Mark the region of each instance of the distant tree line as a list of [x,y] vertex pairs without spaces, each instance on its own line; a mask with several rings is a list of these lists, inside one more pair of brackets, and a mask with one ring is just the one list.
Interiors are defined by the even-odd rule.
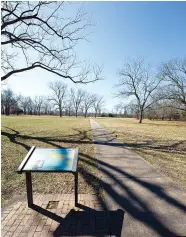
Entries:
[[[143,118],[149,119],[152,120],[169,120],[171,121],[184,120],[185,122],[186,118],[186,112],[173,107],[168,103],[167,103],[164,101],[160,101],[156,103],[150,108],[148,108],[144,113]],[[125,105],[127,104],[117,103],[113,108],[112,113],[102,115],[104,116],[102,117],[107,117],[105,116],[111,117],[130,118],[135,118],[139,120],[139,111],[137,106],[133,104]]]
[[60,81],[58,81],[49,83],[49,87],[51,91],[51,95],[45,96],[36,96],[32,99],[30,96],[26,96],[18,95],[10,89],[2,90],[1,95],[1,114],[8,115],[12,114],[37,115],[59,115],[60,117],[65,116],[82,116],[87,117],[88,115],[97,117],[98,115],[100,116],[102,110],[105,103],[103,97],[96,94],[89,93],[82,89],[76,89],[68,88],[68,86]]
[[173,59],[167,62],[162,63],[159,68],[155,71],[147,64],[143,58],[137,58],[139,59],[130,60],[126,61],[123,67],[118,70],[119,81],[117,85],[118,90],[117,95],[121,98],[131,98],[130,104],[126,105],[119,104],[114,107],[114,114],[118,116],[122,115],[126,117],[134,116],[139,119],[139,123],[142,123],[143,118],[156,119],[163,119],[176,120],[185,119],[186,115],[186,58],[182,59]]

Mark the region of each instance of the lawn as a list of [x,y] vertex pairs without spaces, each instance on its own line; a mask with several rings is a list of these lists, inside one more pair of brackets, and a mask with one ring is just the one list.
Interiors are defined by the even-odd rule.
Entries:
[[186,122],[174,121],[155,121],[145,120],[140,125],[136,119],[124,118],[98,118],[97,122],[114,132],[118,139],[124,143],[130,149],[132,149],[152,165],[161,171],[161,172],[170,177],[175,181],[182,187],[186,188]]
[[[94,147],[92,143],[92,136],[90,130],[90,126],[89,119],[81,118],[76,118],[44,116],[12,116],[8,117],[2,116],[2,133],[1,140],[2,144],[1,165],[1,174],[2,184],[1,188],[2,196],[2,203],[3,205],[9,202],[14,196],[26,193],[25,184],[25,174],[19,175],[16,171],[20,163],[29,150],[31,146],[44,147],[79,147],[80,151],[79,170],[80,170],[79,185],[79,193],[99,193],[100,189],[99,183],[97,179],[92,177],[97,177],[97,162],[94,158],[95,154]],[[41,173],[33,176],[33,189],[34,193],[73,193],[74,187],[74,178],[72,174],[62,174],[48,173],[50,174]],[[90,158],[94,165],[89,165],[88,162]]]

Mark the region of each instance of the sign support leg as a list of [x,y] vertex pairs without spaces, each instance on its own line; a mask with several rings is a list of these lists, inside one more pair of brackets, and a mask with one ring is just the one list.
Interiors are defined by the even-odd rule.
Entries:
[[75,181],[75,206],[77,206],[78,202],[78,172],[76,172],[74,173]]
[[31,207],[33,203],[33,199],[32,188],[32,183],[31,172],[26,172],[26,181],[27,195],[28,207]]

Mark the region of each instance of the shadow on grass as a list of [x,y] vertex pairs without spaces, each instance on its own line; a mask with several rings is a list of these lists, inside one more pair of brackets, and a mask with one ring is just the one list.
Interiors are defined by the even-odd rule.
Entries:
[[[44,137],[28,135],[22,135],[17,131],[13,129],[6,127],[4,127],[14,132],[14,134],[8,132],[2,131],[1,135],[8,137],[11,143],[12,142],[16,144],[22,146],[27,150],[31,149],[29,148],[31,147],[17,140],[18,139],[29,140],[31,139],[43,142],[57,147],[58,145],[53,143],[57,143],[86,144],[95,144],[112,146],[119,147],[138,148],[145,149],[149,149],[169,153],[173,151],[178,152],[183,152],[186,150],[181,150],[177,149],[178,146],[186,142],[186,141],[182,141],[176,142],[170,145],[155,145],[153,144],[157,142],[155,141],[149,141],[137,143],[128,143],[116,142],[116,137],[112,137],[115,136],[115,132],[104,132],[100,135],[97,136],[99,140],[95,141],[92,141],[89,135],[90,131],[92,130],[86,130],[72,129],[77,132],[76,134],[72,135],[60,136],[56,137],[51,136],[47,137],[47,136]],[[108,139],[106,141],[102,141],[102,139],[105,135]],[[97,129],[101,131],[101,130],[103,129]]]
[[[156,195],[158,199],[161,199],[165,201],[171,206],[173,206],[185,213],[186,213],[186,206],[175,198],[174,198],[167,194],[163,188],[160,185],[151,183],[150,181],[141,180],[117,167],[108,164],[102,161],[98,161],[102,168],[101,172],[107,175],[111,181],[115,183],[119,186],[120,190],[119,192],[115,190],[113,186],[105,182],[105,181],[86,170],[82,165],[79,169],[79,171],[86,183],[92,186],[96,193],[100,204],[103,208],[103,210],[109,210],[107,204],[101,195],[99,195],[99,191],[96,186],[92,180],[97,179],[102,187],[104,191],[110,198],[114,200],[116,204],[136,220],[142,223],[156,233],[161,236],[178,236],[171,229],[170,227],[165,225],[162,221],[154,212],[149,205],[145,201],[123,182],[116,176],[114,175],[113,171],[116,172],[144,188],[150,192]],[[9,138],[11,142],[21,145],[28,150],[23,143],[17,142],[16,138],[20,138],[24,140],[31,139],[35,139],[55,147],[61,147],[60,145],[56,145],[55,142],[72,143],[81,143],[92,144],[94,141],[83,141],[83,139],[86,139],[86,133],[81,133],[79,140],[74,140],[72,135],[72,139],[54,138],[56,137],[37,137],[25,135],[20,135],[19,132],[14,130],[15,134],[14,137],[6,132],[1,133]],[[77,212],[70,211],[67,215],[63,220],[58,216],[47,211],[35,205],[33,209],[59,222],[60,226],[56,230],[54,233],[54,236],[60,236],[61,231],[65,230],[65,228],[61,222],[65,223],[68,227],[67,233],[70,230],[71,220],[78,219],[78,215],[82,215],[82,220],[80,219],[80,226],[83,225],[83,220],[85,220],[86,212],[85,214],[81,214]],[[81,161],[93,167],[97,168],[95,162],[95,158],[92,157],[83,153],[80,153]],[[108,140],[104,142],[100,141],[97,141],[97,144],[104,145],[113,146],[117,147],[122,145],[122,143],[118,143],[113,139],[108,138]],[[89,208],[88,212],[91,217],[93,211],[94,213],[94,218],[96,213],[100,214],[96,210],[90,210]],[[89,229],[84,231],[86,235],[92,234],[92,230]],[[111,227],[105,228],[106,234],[109,228],[109,235],[114,229],[111,231]],[[78,229],[76,229],[74,233],[79,234]],[[104,225],[99,224],[102,230]],[[65,235],[72,235],[70,232]],[[95,235],[97,228],[94,229]],[[101,213],[100,215],[105,215],[105,213]],[[117,232],[117,236],[121,236]],[[87,211],[84,206],[84,211]],[[107,168],[110,168],[109,172]],[[124,195],[125,192],[128,195]],[[125,228],[125,225],[122,227]],[[123,216],[124,214],[120,215]]]

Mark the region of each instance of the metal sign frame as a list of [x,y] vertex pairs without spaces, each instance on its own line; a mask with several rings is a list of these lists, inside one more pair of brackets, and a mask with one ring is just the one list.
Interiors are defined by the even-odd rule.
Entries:
[[[75,194],[75,206],[77,206],[78,202],[78,172],[77,168],[78,164],[78,160],[79,148],[69,148],[75,150],[72,167],[72,170],[49,170],[51,169],[45,170],[39,170],[35,169],[31,170],[24,170],[24,168],[27,163],[32,156],[36,148],[37,147],[33,146],[31,148],[21,163],[17,170],[18,173],[20,174],[25,173],[26,177],[26,187],[27,193],[28,207],[31,207],[33,203],[33,199],[32,182],[32,178],[31,173],[34,172],[48,172],[61,173],[65,173],[69,172],[73,174],[74,176]],[[63,149],[61,148],[54,148],[57,149]],[[48,149],[47,147],[46,149]]]

